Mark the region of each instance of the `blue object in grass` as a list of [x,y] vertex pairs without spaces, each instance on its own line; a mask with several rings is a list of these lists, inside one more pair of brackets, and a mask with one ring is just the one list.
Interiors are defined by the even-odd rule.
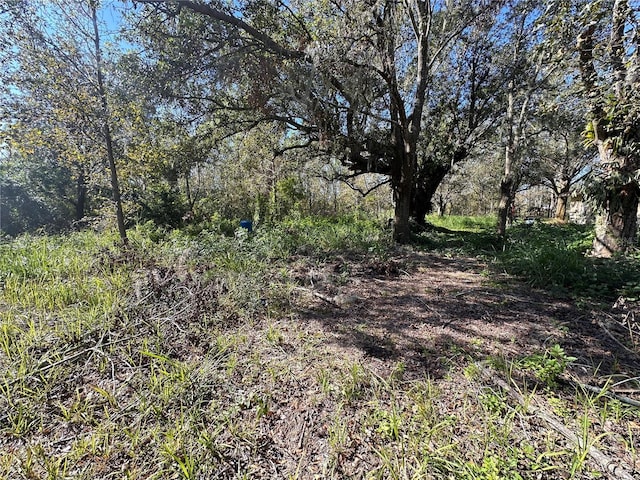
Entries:
[[240,227],[245,228],[250,234],[252,231],[253,225],[251,220],[241,220],[240,223]]

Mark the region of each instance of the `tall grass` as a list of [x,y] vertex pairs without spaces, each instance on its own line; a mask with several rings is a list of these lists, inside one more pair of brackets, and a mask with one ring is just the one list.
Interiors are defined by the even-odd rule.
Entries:
[[78,232],[71,235],[38,236],[24,235],[10,241],[0,243],[0,281],[10,276],[25,279],[44,279],[57,276],[69,277],[83,274],[94,262],[98,253],[114,245],[116,237],[107,233],[100,235],[90,232]]
[[391,245],[391,230],[383,228],[379,222],[354,215],[330,218],[314,217],[289,218],[273,228],[258,232],[258,242],[264,242],[275,255],[282,257],[297,253],[322,255],[351,252],[356,253],[381,253]]
[[640,257],[632,255],[620,256],[610,259],[598,259],[589,256],[593,238],[593,227],[584,225],[537,222],[533,225],[517,224],[510,228],[504,241],[495,235],[495,218],[491,216],[485,217],[446,217],[430,216],[429,220],[433,225],[450,230],[427,231],[418,237],[419,243],[427,248],[447,253],[479,256],[485,259],[496,269],[521,278],[532,286],[571,294],[575,297],[610,302],[622,294],[640,296]]

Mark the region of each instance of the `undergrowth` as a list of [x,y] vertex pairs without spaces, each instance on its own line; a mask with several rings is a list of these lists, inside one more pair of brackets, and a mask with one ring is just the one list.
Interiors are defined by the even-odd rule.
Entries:
[[[116,235],[85,232],[46,237],[23,236],[0,246],[0,478],[22,479],[166,478],[170,479],[301,478],[433,479],[552,478],[592,478],[591,465],[578,449],[565,445],[555,433],[540,435],[527,427],[529,414],[495,385],[479,379],[470,358],[452,366],[443,379],[405,377],[406,367],[399,361],[390,372],[378,372],[358,360],[337,357],[327,336],[296,320],[292,299],[291,261],[301,258],[313,264],[350,255],[357,259],[382,259],[391,254],[390,231],[373,222],[352,217],[337,219],[297,218],[250,233],[237,228],[232,235],[214,229],[189,232],[165,231],[146,224],[130,231],[130,247],[118,247]],[[620,422],[630,428],[617,442],[627,445],[628,456],[637,460],[637,412],[611,400],[604,406],[587,395],[581,405],[585,439],[597,445],[604,441],[592,419]],[[559,347],[511,363],[511,370],[533,371],[542,382],[553,383],[572,359]],[[572,422],[576,406],[560,400],[554,405]],[[505,260],[525,243],[515,237],[504,253]],[[564,248],[584,248],[576,236]],[[523,261],[522,273],[533,268]],[[523,395],[535,395],[524,386]]]
[[573,298],[611,303],[621,296],[633,298],[640,297],[640,256],[632,254],[606,259],[589,257],[593,236],[593,226],[583,225],[536,222],[532,225],[517,223],[509,229],[504,241],[494,234],[495,222],[494,217],[444,217],[430,216],[429,220],[435,225],[445,227],[451,231],[425,232],[418,239],[418,243],[447,254],[458,254],[479,256],[487,260],[495,269],[521,278],[532,286],[570,294]]

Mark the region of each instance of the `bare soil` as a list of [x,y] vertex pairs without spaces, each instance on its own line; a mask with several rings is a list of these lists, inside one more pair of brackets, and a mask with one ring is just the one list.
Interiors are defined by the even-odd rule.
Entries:
[[[408,252],[390,260],[363,262],[358,259],[341,259],[317,269],[308,266],[300,268],[295,272],[297,279],[306,286],[297,302],[299,320],[325,333],[332,350],[337,355],[361,359],[374,365],[394,364],[400,360],[407,366],[407,372],[420,377],[441,378],[451,359],[451,352],[458,352],[477,360],[497,356],[512,360],[543,351],[559,343],[569,355],[578,358],[570,373],[584,380],[593,381],[595,375],[605,377],[609,374],[636,376],[640,369],[640,356],[632,351],[639,338],[622,325],[623,313],[598,309],[578,308],[571,299],[531,288],[521,281],[505,275],[496,277],[480,260],[465,258],[448,258],[428,253]],[[317,297],[313,292],[318,292],[333,302]]]
[[[292,275],[301,287],[293,290],[295,314],[291,319],[278,321],[278,327],[289,334],[282,341],[284,351],[292,352],[300,347],[294,336],[301,330],[318,340],[313,353],[294,375],[295,383],[282,387],[281,402],[274,405],[274,415],[267,419],[265,435],[274,442],[273,472],[303,472],[299,478],[364,478],[380,467],[380,458],[372,453],[378,446],[362,432],[362,402],[347,406],[343,416],[352,418],[343,452],[336,458],[328,437],[336,407],[331,398],[318,395],[317,379],[305,378],[305,373],[322,365],[359,364],[382,379],[391,378],[401,365],[403,380],[416,381],[428,379],[438,386],[440,415],[464,418],[465,428],[453,442],[470,453],[482,448],[468,432],[480,431],[484,426],[475,425],[468,398],[482,396],[488,386],[464,377],[463,370],[471,363],[493,358],[512,363],[529,355],[539,354],[559,343],[574,360],[562,378],[594,386],[637,377],[640,367],[636,336],[622,325],[619,313],[578,308],[571,299],[532,289],[516,279],[489,273],[488,266],[478,259],[450,258],[406,250],[384,261],[345,257],[313,265],[306,259],[292,260]],[[613,461],[622,460],[638,475],[640,471],[637,458],[619,445],[626,429],[640,430],[637,418],[623,425],[594,421],[593,436],[604,434],[599,446]],[[533,414],[519,432],[510,432],[515,443],[540,445],[550,441],[569,451],[572,447],[565,439]],[[523,478],[569,478],[567,461],[559,456],[554,467],[543,473],[523,473]],[[595,478],[604,468],[587,458],[587,467],[572,478]],[[561,383],[553,394],[571,402],[577,393],[573,385]],[[576,430],[580,405],[574,405],[576,412],[564,412],[571,429]],[[637,381],[626,384],[626,395],[640,401]],[[441,478],[436,474],[425,474],[425,478]]]

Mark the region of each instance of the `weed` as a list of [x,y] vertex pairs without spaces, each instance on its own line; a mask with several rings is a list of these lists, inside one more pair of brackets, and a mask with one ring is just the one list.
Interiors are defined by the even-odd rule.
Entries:
[[363,391],[367,384],[367,374],[361,364],[357,363],[352,363],[348,370],[348,372],[343,379],[342,384],[342,394],[345,400],[348,402],[357,400],[362,395]]
[[497,223],[496,217],[492,216],[460,216],[450,215],[446,216],[430,215],[426,218],[431,224],[441,228],[444,228],[455,231],[482,232],[491,230],[495,228]]
[[395,403],[390,410],[380,410],[377,415],[378,426],[376,430],[384,436],[389,438],[392,440],[399,440],[402,423],[402,418]]
[[468,381],[469,380],[472,381],[477,378],[479,374],[479,370],[478,366],[474,363],[471,363],[465,367],[463,372]]
[[332,452],[335,457],[339,457],[343,452],[347,443],[349,435],[346,420],[342,414],[342,408],[340,405],[337,409],[332,422],[328,427],[328,442]]
[[317,380],[320,385],[323,394],[328,395],[331,391],[330,375],[327,369],[323,368],[319,368],[317,375]]
[[539,380],[551,387],[555,386],[558,378],[566,369],[569,364],[577,359],[567,355],[563,348],[556,344],[541,354],[534,354],[521,359],[518,363],[519,367],[533,372]]
[[503,397],[498,393],[492,390],[487,389],[480,395],[479,400],[485,409],[492,415],[498,417],[504,416],[507,410],[507,406]]
[[283,333],[273,324],[268,327],[266,334],[266,339],[270,344],[275,345],[279,345],[283,342],[284,338]]
[[579,417],[579,423],[580,427],[579,432],[578,442],[571,460],[570,473],[570,477],[573,478],[584,469],[585,463],[590,450],[598,442],[603,438],[611,434],[607,432],[592,437],[590,430],[591,421],[588,411],[586,411]]

